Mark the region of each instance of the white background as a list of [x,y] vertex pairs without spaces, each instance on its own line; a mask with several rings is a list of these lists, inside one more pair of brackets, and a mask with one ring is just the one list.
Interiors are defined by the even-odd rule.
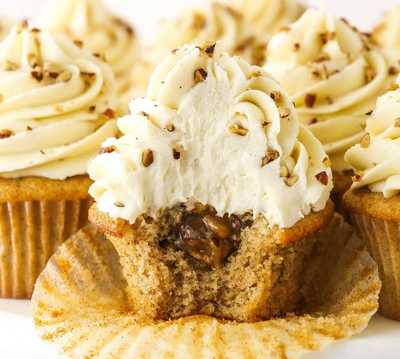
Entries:
[[[29,306],[27,302],[9,301],[0,301],[0,359],[54,359],[58,357],[54,348],[40,341],[36,338],[29,314]],[[350,341],[337,344],[321,354],[308,355],[305,359],[396,359],[400,358],[400,324],[376,317],[366,332]],[[148,40],[152,36],[159,20],[164,17],[173,16],[178,10],[192,3],[202,4],[206,0],[108,0],[114,9],[135,23],[138,29]],[[345,16],[362,29],[366,31],[370,30],[386,10],[396,4],[400,4],[400,0],[310,0],[309,3],[316,6],[323,7],[339,16]],[[15,17],[26,17],[31,18],[37,16],[45,4],[53,0],[0,0],[0,13]]]

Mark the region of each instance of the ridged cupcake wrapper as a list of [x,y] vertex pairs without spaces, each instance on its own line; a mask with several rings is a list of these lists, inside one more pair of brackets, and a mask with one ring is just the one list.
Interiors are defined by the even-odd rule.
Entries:
[[304,312],[284,318],[255,323],[238,323],[218,320],[205,316],[189,317],[167,322],[140,322],[134,309],[129,304],[125,280],[120,267],[118,255],[109,241],[93,227],[86,227],[62,246],[53,257],[40,277],[32,301],[35,324],[41,337],[59,345],[69,358],[128,359],[132,358],[183,359],[194,358],[198,359],[227,358],[247,359],[266,358],[298,358],[305,353],[318,350],[335,341],[347,338],[360,332],[367,326],[378,306],[378,297],[381,286],[376,265],[361,242],[341,217],[336,216],[316,246],[306,274],[306,285],[303,289],[306,298]]
[[398,223],[375,218],[368,215],[353,213],[352,220],[359,230],[361,235],[367,242],[370,252],[378,264],[380,275],[382,282],[382,290],[380,298],[380,310],[381,314],[391,319],[400,320],[400,224]]
[[37,278],[56,249],[69,237],[87,224],[89,199],[83,200],[61,201],[43,201],[9,202],[0,204],[0,298],[30,299]]

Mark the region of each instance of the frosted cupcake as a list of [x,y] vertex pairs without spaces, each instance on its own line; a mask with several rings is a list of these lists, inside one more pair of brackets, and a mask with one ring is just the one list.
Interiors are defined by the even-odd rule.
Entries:
[[305,9],[297,0],[234,0],[228,2],[243,15],[256,31],[258,36],[268,41],[272,36],[285,27],[297,20],[303,13]]
[[168,55],[170,51],[186,44],[200,45],[206,42],[213,43],[218,40],[222,50],[231,54],[240,56],[251,63],[261,65],[265,59],[266,42],[260,42],[251,26],[242,15],[231,7],[218,1],[209,1],[203,8],[189,9],[174,20],[166,20],[161,27],[157,34],[152,53],[153,61],[157,64],[162,61]]
[[359,141],[364,135],[365,122],[375,106],[376,99],[388,89],[391,79],[390,68],[382,52],[371,43],[368,36],[361,34],[344,20],[340,20],[311,8],[295,23],[272,38],[268,46],[266,69],[278,79],[291,96],[299,113],[301,122],[309,127],[313,133],[322,143],[331,159],[335,185],[334,196],[339,202],[342,195],[351,185],[351,168],[344,160],[344,152]]
[[141,86],[143,82],[141,78],[136,81],[137,74],[132,73],[134,66],[141,61],[139,57],[139,47],[137,38],[132,27],[121,19],[113,15],[105,6],[102,0],[56,0],[54,4],[46,13],[42,21],[43,26],[54,32],[61,32],[66,34],[80,46],[84,46],[91,51],[97,56],[104,56],[114,72],[116,80],[117,90],[122,102],[122,108],[126,107],[129,100],[129,94],[137,86]]
[[31,295],[36,278],[58,245],[86,223],[89,200],[87,192],[90,182],[87,174],[87,162],[96,155],[104,139],[117,133],[114,119],[116,103],[113,74],[109,67],[79,48],[66,38],[53,36],[49,33],[35,28],[29,29],[25,22],[13,29],[0,46],[0,201],[0,297],[27,298]]
[[400,234],[399,230],[400,218],[400,164],[399,160],[400,146],[400,90],[398,89],[381,97],[378,101],[376,109],[371,117],[367,122],[366,134],[360,143],[349,150],[346,154],[345,160],[356,170],[353,187],[344,197],[344,204],[350,213],[361,234],[367,241],[372,254],[379,265],[383,288],[380,299],[380,310],[382,314],[394,319],[400,320]]
[[121,265],[128,281],[131,303],[147,319],[171,319],[188,315],[207,314],[216,317],[250,322],[294,312],[301,300],[302,273],[318,233],[326,227],[333,215],[333,205],[328,201],[332,185],[332,175],[322,145],[307,129],[300,125],[293,104],[277,82],[260,68],[218,51],[213,47],[189,47],[175,51],[155,71],[151,79],[146,98],[132,101],[131,115],[119,120],[119,127],[123,135],[120,139],[110,139],[105,142],[102,153],[90,164],[89,173],[94,182],[89,191],[97,202],[91,211],[91,220],[105,232],[119,253]]

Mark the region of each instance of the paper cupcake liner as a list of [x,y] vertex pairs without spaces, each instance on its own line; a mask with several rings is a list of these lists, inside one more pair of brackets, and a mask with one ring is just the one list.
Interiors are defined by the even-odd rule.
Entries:
[[126,291],[126,283],[120,267],[117,253],[109,241],[93,227],[89,226],[74,236],[57,251],[38,280],[32,302],[35,324],[41,337],[59,345],[69,358],[127,358],[186,358],[236,358],[240,359],[271,358],[298,358],[303,354],[321,349],[330,343],[357,334],[365,328],[378,307],[378,297],[381,285],[376,265],[361,242],[353,233],[351,227],[345,224],[341,217],[336,216],[316,246],[306,274],[306,284],[303,289],[305,297],[304,311],[284,318],[255,323],[240,323],[217,320],[207,316],[189,317],[167,322],[139,322],[135,309],[130,307]]
[[0,204],[0,297],[4,298],[27,299],[31,297],[36,279],[44,268],[48,260],[58,247],[73,234],[87,224],[89,199],[84,200],[62,201],[42,201],[8,202]]
[[352,220],[359,230],[362,236],[367,242],[370,252],[378,264],[380,275],[382,282],[382,290],[380,298],[380,313],[386,317],[400,321],[400,224],[395,222],[378,219],[365,214],[352,213]]

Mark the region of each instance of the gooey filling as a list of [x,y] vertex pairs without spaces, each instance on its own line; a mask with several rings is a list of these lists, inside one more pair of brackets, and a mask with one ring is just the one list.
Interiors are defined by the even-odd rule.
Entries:
[[216,211],[212,207],[203,205],[197,203],[193,205],[183,204],[177,206],[167,212],[166,217],[166,229],[161,236],[159,243],[162,248],[172,248],[183,251],[187,254],[199,264],[211,268],[217,268],[221,267],[228,257],[239,248],[241,232],[246,228],[251,226],[253,222],[253,216],[249,213],[240,216],[233,214],[230,215],[226,214],[222,217],[218,216]]

